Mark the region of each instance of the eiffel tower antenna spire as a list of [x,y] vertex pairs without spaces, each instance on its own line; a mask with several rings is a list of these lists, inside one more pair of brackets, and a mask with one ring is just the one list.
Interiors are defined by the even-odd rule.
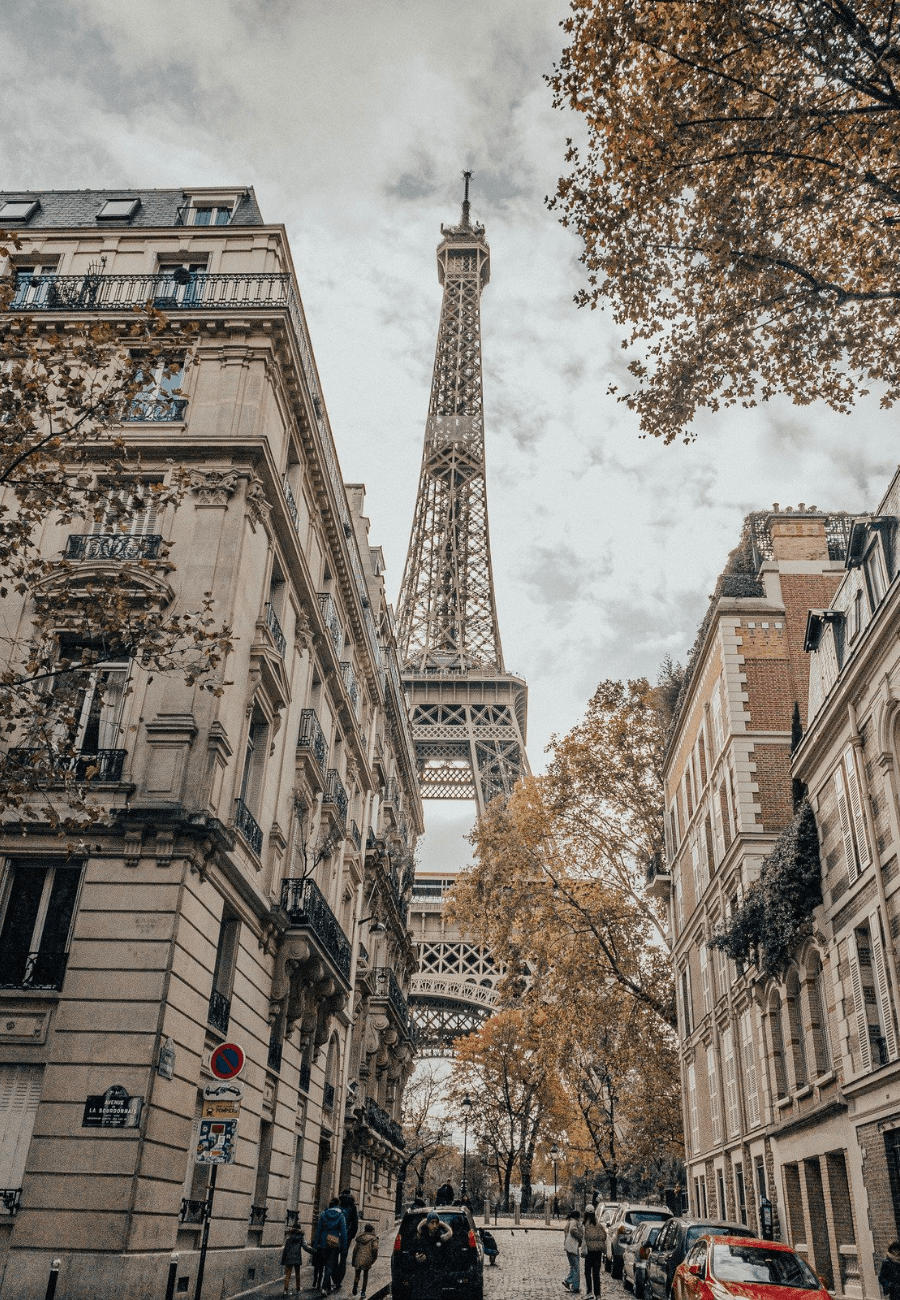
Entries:
[[437,250],[437,268],[443,296],[416,506],[399,602],[398,645],[412,716],[423,798],[474,798],[480,814],[493,796],[509,793],[517,777],[527,770],[524,742],[527,695],[526,682],[505,672],[496,609],[490,551],[486,489],[480,314],[480,296],[490,276],[490,252],[482,225],[471,223],[469,195],[471,172],[467,170],[460,225],[441,228],[442,238]]

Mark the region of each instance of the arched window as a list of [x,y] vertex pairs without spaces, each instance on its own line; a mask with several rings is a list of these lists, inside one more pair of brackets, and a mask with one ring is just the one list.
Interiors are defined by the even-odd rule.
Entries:
[[768,1006],[768,1016],[771,1047],[774,1089],[776,1098],[780,1098],[786,1096],[788,1092],[785,1059],[784,1040],[782,1026],[782,1009],[780,996],[776,991],[771,994]]
[[803,1087],[806,1083],[808,1074],[805,1038],[802,1016],[799,975],[796,968],[792,968],[788,974],[786,982],[786,996],[787,1022],[789,1034],[789,1055],[795,1088]]
[[805,986],[807,996],[811,1042],[811,1057],[816,1077],[825,1074],[831,1069],[831,1056],[825,1009],[824,973],[818,952],[812,952],[807,965]]

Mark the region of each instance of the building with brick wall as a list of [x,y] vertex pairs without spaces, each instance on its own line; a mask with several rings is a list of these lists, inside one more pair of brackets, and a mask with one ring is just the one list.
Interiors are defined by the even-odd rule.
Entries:
[[[86,681],[84,761],[110,814],[72,855],[44,829],[0,827],[0,1290],[21,1300],[44,1295],[51,1258],[61,1257],[60,1292],[70,1300],[161,1296],[171,1251],[179,1251],[178,1290],[193,1291],[211,1167],[195,1161],[210,1053],[228,1039],[247,1052],[234,1162],[218,1168],[207,1268],[208,1295],[235,1292],[273,1274],[287,1221],[311,1228],[319,1205],[349,1185],[363,1214],[382,1227],[392,1218],[395,1175],[403,1160],[398,1108],[414,1050],[405,996],[415,960],[407,929],[413,847],[423,825],[415,759],[378,548],[370,545],[361,487],[343,484],[283,225],[264,223],[251,189],[177,190],[0,194],[0,227],[16,229],[14,311],[64,328],[100,317],[125,331],[147,301],[196,327],[177,397],[159,385],[134,404],[122,429],[129,455],[140,455],[140,481],[166,482],[180,464],[190,484],[180,501],[157,515],[136,506],[113,528],[64,526],[49,512],[39,541],[43,556],[68,560],[58,575],[60,600],[71,577],[89,579],[94,565],[120,565],[175,610],[199,608],[211,590],[216,617],[235,631],[221,697],[149,672],[125,655],[103,666],[105,691]],[[4,632],[17,636],[29,621],[28,597],[3,601]],[[3,762],[26,762],[25,742],[13,736]],[[118,1108],[128,1123],[104,1123]]]
[[[773,1127],[802,1119],[806,1098],[792,1100],[790,1116],[772,1074],[765,1011],[752,968],[741,969],[707,943],[734,912],[794,811],[791,768],[792,722],[806,720],[809,663],[804,647],[809,609],[829,607],[843,574],[849,520],[804,508],[749,515],[740,542],[719,580],[693,651],[669,741],[664,769],[667,869],[650,868],[649,890],[669,898],[670,935],[678,1004],[688,1191],[691,1213],[741,1220],[760,1230],[760,1199],[772,1202],[777,1230],[784,1229],[784,1183]],[[824,1068],[809,1091],[812,1106],[829,1106],[836,1082]],[[836,1159],[822,1171],[836,1186],[841,1172]]]

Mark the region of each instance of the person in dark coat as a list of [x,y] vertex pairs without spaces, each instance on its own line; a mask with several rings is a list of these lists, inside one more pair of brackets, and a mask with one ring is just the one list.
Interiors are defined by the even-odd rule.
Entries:
[[320,1214],[313,1243],[314,1247],[325,1251],[325,1258],[322,1281],[322,1287],[326,1295],[337,1289],[339,1284],[334,1281],[334,1275],[337,1263],[342,1251],[346,1251],[347,1242],[345,1217],[340,1208],[339,1198],[333,1197],[328,1208]]
[[435,1197],[435,1205],[440,1206],[448,1206],[454,1204],[454,1194],[452,1184],[447,1180],[438,1190]]
[[339,1204],[346,1223],[346,1245],[340,1255],[334,1275],[334,1284],[339,1287],[343,1282],[345,1276],[349,1251],[358,1231],[358,1212],[355,1200],[349,1188],[340,1193]]
[[880,1268],[878,1280],[883,1293],[890,1300],[900,1300],[900,1242],[894,1241],[889,1245],[886,1256]]
[[300,1275],[300,1269],[303,1262],[303,1252],[306,1247],[304,1234],[302,1228],[298,1225],[294,1225],[288,1231],[281,1255],[281,1263],[285,1270],[284,1285],[284,1294],[288,1294],[292,1269],[295,1273],[296,1291],[299,1292],[301,1288]]
[[453,1233],[449,1224],[441,1220],[436,1210],[431,1210],[420,1221],[417,1227],[415,1242],[415,1256],[417,1271],[413,1278],[412,1291],[413,1300],[438,1300],[442,1297],[445,1274],[445,1258],[447,1245],[452,1241]]

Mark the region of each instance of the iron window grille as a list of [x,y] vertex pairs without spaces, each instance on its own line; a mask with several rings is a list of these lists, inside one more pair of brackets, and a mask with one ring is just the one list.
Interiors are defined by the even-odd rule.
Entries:
[[231,999],[214,989],[210,997],[208,1011],[208,1023],[223,1034],[227,1033],[230,1020]]
[[271,602],[266,602],[266,608],[265,619],[266,627],[279,654],[283,658],[286,652],[286,640],[281,627],[279,619]]
[[343,827],[346,823],[348,804],[347,794],[336,769],[330,768],[326,774],[326,783],[322,798],[323,805],[330,805],[335,809],[338,819]]
[[314,709],[309,708],[302,710],[300,728],[298,739],[298,748],[309,751],[314,757],[320,768],[324,773],[327,764],[328,748],[324,733]]
[[261,852],[263,841],[263,833],[255,818],[245,803],[241,798],[236,798],[235,803],[234,825],[241,833],[251,848],[258,856]]
[[119,532],[82,535],[69,535],[63,558],[75,561],[96,560],[135,561],[160,558],[163,537],[158,534],[147,534],[131,535]]
[[200,1226],[205,1222],[208,1204],[206,1199],[198,1199],[182,1198],[179,1216],[179,1222],[182,1224]]
[[0,1188],[0,1203],[6,1215],[14,1217],[20,1208],[22,1188],[8,1189]]
[[295,927],[306,926],[312,931],[326,951],[343,977],[349,981],[351,970],[352,948],[341,926],[315,882],[308,878],[284,880],[282,884],[281,906],[287,914],[291,925]]
[[251,1229],[262,1229],[265,1225],[267,1214],[267,1206],[252,1205],[250,1210],[249,1223]]

